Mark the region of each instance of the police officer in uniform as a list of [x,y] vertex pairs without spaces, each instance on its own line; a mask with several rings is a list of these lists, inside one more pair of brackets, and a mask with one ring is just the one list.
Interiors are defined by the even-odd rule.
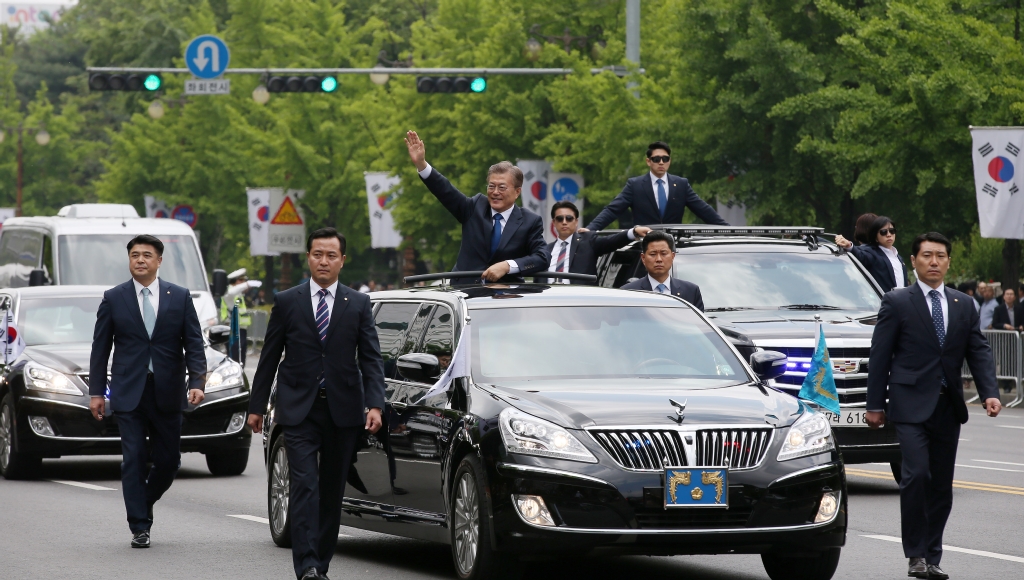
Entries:
[[220,317],[226,324],[230,324],[231,308],[237,305],[239,310],[239,329],[240,339],[237,353],[230,353],[231,356],[237,356],[237,360],[244,366],[247,347],[247,330],[251,324],[251,316],[248,314],[244,295],[249,289],[261,286],[261,281],[248,281],[246,275],[248,271],[244,268],[240,268],[228,274],[229,287],[222,299]]

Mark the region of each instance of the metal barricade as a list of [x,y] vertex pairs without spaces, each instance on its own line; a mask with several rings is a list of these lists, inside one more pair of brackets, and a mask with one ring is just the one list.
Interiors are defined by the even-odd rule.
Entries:
[[[1015,331],[1007,330],[982,330],[991,347],[995,364],[996,379],[1013,381],[1016,388],[1016,398],[1005,406],[1014,407],[1024,402],[1024,394],[1021,389],[1024,378],[1024,352],[1022,348],[1021,334]],[[962,379],[973,379],[970,370],[965,362],[962,369]],[[977,395],[967,402],[972,402],[978,399]]]
[[269,318],[269,311],[252,309],[248,313],[251,318],[251,323],[247,332],[249,340],[261,342],[265,339]]

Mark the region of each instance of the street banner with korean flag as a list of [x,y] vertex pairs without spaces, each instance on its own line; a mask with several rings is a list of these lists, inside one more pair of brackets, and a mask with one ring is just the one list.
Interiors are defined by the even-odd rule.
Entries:
[[550,214],[548,207],[548,180],[551,169],[551,164],[542,160],[518,160],[517,165],[524,174],[524,181],[520,199],[524,208],[540,216],[543,224],[545,241],[549,243],[555,240],[557,236],[553,233]]
[[988,238],[1024,239],[1024,185],[1024,169],[1022,165],[1024,145],[1024,127],[971,127],[974,171],[981,237]]
[[833,366],[828,353],[823,327],[819,322],[817,326],[818,341],[812,358],[811,365],[803,382],[798,397],[816,404],[838,416],[840,412],[838,395],[833,373]]
[[396,248],[402,243],[402,236],[395,228],[392,213],[388,205],[402,193],[399,188],[400,178],[396,176],[392,176],[385,172],[364,172],[368,206],[372,248]]
[[270,221],[268,225],[268,251],[286,253],[304,253],[306,249],[305,219],[299,202],[305,192],[304,190],[283,190],[279,188],[271,188],[269,192],[269,213]]
[[[250,255],[255,256],[276,256],[280,253],[268,250],[269,237],[270,207],[270,196],[272,188],[246,188],[247,200],[248,224],[250,238]],[[277,192],[281,192],[281,188],[276,188]]]
[[25,341],[16,327],[14,323],[13,311],[9,309],[0,311],[4,321],[0,325],[0,343],[4,350],[4,363],[7,364],[17,359],[25,348]]
[[464,326],[449,366],[443,374],[419,400],[418,403],[438,394],[448,391],[454,379],[464,377],[469,377],[471,373],[471,337],[470,325],[468,321]]
[[544,214],[547,219],[547,226],[545,230],[546,242],[554,241],[557,237],[550,219],[551,209],[555,203],[566,201],[573,203],[579,211],[582,220],[584,208],[584,202],[582,196],[584,181],[582,176],[578,174],[550,172],[549,177],[550,188],[546,207]]

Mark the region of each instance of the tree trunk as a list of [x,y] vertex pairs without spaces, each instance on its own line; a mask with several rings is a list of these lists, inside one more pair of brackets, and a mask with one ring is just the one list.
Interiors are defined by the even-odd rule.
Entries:
[[1020,277],[1020,265],[1021,257],[1020,240],[1014,239],[1005,239],[1003,251],[1003,264],[1002,287],[1004,291],[1008,288],[1012,289],[1016,291],[1019,285]]

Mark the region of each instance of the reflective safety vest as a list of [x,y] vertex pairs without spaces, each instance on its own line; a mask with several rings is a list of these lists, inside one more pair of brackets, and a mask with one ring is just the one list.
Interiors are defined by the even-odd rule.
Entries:
[[[239,328],[248,328],[251,324],[251,316],[248,315],[246,305],[243,296],[240,295],[235,297],[235,304],[237,304],[239,309]],[[230,311],[228,307],[228,300],[226,297],[221,299],[221,320],[228,324],[230,323]]]

